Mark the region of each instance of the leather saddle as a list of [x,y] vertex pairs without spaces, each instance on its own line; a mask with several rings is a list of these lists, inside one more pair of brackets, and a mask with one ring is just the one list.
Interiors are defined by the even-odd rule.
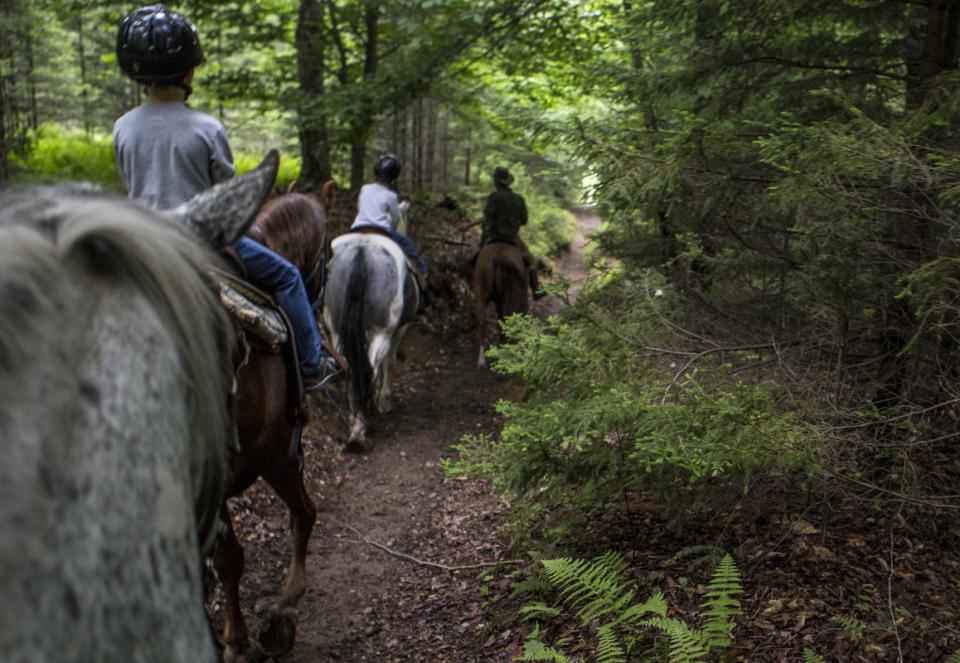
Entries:
[[221,253],[232,269],[228,270],[212,267],[208,270],[218,284],[221,303],[228,314],[246,333],[248,341],[254,343],[259,350],[273,354],[282,353],[286,367],[288,395],[290,405],[288,415],[292,423],[298,424],[306,422],[308,412],[299,365],[292,326],[284,311],[276,303],[271,295],[246,280],[246,272],[237,254],[230,248]]

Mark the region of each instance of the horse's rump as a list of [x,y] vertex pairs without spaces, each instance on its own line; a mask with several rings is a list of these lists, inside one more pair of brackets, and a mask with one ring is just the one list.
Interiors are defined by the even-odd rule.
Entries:
[[498,310],[503,316],[518,312],[526,312],[528,308],[526,293],[527,283],[527,271],[522,252],[516,244],[498,241],[486,244],[479,254],[476,265],[474,278],[475,294],[483,304],[493,301],[497,304]]
[[380,412],[388,412],[390,408],[392,364],[400,339],[407,324],[415,317],[417,302],[416,286],[409,279],[410,270],[404,252],[391,238],[377,234],[349,233],[339,237],[332,242],[333,255],[329,268],[329,285],[324,311],[324,322],[334,342],[345,357],[350,367],[348,375],[351,415],[351,445],[357,441],[362,446],[366,417],[374,402]]

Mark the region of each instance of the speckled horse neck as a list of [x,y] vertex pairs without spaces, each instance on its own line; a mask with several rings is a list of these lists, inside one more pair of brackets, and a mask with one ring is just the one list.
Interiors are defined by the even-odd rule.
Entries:
[[[0,200],[0,500],[0,660],[7,662],[205,662],[217,659],[202,601],[201,562],[214,533],[228,451],[235,436],[228,404],[232,377],[220,347],[222,312],[201,270],[208,256],[189,233],[193,210],[178,211],[185,230],[177,232],[154,213],[130,203],[80,189],[50,187],[7,193]],[[231,223],[237,228],[209,230],[234,238],[252,218],[252,212]]]

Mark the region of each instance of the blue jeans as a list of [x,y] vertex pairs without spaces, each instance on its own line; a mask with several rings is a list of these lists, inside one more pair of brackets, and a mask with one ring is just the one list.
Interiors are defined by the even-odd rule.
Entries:
[[426,275],[428,271],[427,265],[414,244],[408,237],[399,233],[395,230],[390,230],[391,237],[401,248],[405,253],[414,263],[421,274]]
[[293,264],[261,244],[247,237],[243,237],[233,244],[247,271],[249,281],[254,285],[270,292],[276,301],[290,319],[299,360],[301,373],[305,376],[315,375],[320,372],[320,364],[323,354],[318,327],[305,288],[300,272]]

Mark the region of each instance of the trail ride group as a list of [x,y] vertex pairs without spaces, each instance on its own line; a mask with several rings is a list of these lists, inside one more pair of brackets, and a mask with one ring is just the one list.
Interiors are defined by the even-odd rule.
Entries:
[[[408,202],[396,193],[402,164],[392,153],[380,155],[357,201],[357,213],[350,232],[331,240],[325,225],[334,194],[331,182],[315,196],[294,192],[271,198],[280,158],[272,150],[254,170],[236,177],[228,135],[218,120],[188,107],[194,71],[204,60],[196,28],[186,17],[159,4],[132,10],[119,27],[116,55],[122,72],[144,87],[147,102],[116,120],[113,136],[116,163],[130,199],[116,198],[79,183],[12,189],[0,196],[0,429],[6,452],[0,471],[0,653],[1,661],[249,661],[286,654],[294,645],[298,603],[307,589],[305,560],[317,510],[305,486],[301,433],[310,416],[310,397],[342,380],[349,401],[347,450],[365,451],[370,414],[391,412],[393,365],[404,332],[423,308],[427,265],[402,228]],[[493,303],[499,318],[528,309],[528,285],[540,297],[533,262],[517,234],[528,218],[524,199],[509,188],[514,177],[498,167],[484,213],[482,247],[473,261],[480,366],[484,364],[485,309]],[[256,638],[248,632],[240,606],[243,555],[226,502],[262,477],[289,508],[293,548],[280,591]],[[208,560],[224,588],[224,632],[214,638],[205,606]]]

